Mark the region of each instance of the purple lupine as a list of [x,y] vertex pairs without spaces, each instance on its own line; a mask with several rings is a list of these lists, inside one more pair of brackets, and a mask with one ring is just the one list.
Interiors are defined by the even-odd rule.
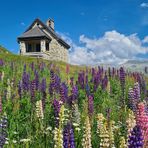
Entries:
[[60,89],[60,85],[61,81],[60,77],[57,75],[55,75],[55,80],[54,89],[56,93],[59,93]]
[[78,76],[78,82],[82,90],[83,88],[84,90],[85,79],[85,75],[84,71],[83,71],[79,73]]
[[90,117],[93,115],[94,109],[94,97],[91,95],[89,95],[88,98],[88,113]]
[[0,148],[4,148],[3,147],[6,141],[7,133],[7,117],[3,116],[1,120],[0,127]]
[[86,83],[86,88],[85,88],[87,96],[90,94],[90,88],[88,83]]
[[36,89],[37,91],[39,89],[39,85],[40,81],[39,80],[39,76],[38,71],[35,70],[34,75],[35,75],[35,79]]
[[78,94],[78,87],[75,85],[72,87],[71,94],[68,98],[67,104],[68,103],[71,107],[74,101],[75,102],[77,100]]
[[67,102],[68,96],[68,88],[65,83],[61,83],[60,86],[60,98],[63,103]]
[[30,65],[31,70],[34,71],[34,66],[35,68],[34,63],[33,61]]
[[72,124],[68,122],[66,126],[64,127],[63,136],[63,147],[66,148],[75,148],[74,132],[73,129]]
[[108,82],[108,78],[106,74],[102,80],[102,83],[101,87],[102,85],[102,90],[105,90],[107,86]]
[[70,86],[73,87],[74,83],[74,78],[72,76],[70,79]]
[[120,81],[122,93],[122,94],[124,98],[125,85],[125,72],[123,67],[121,67],[120,70]]
[[47,96],[46,91],[46,80],[47,79],[43,78],[41,84],[40,85],[40,89],[42,96],[42,103],[43,111],[45,109],[46,101],[46,94]]
[[137,81],[134,85],[134,98],[137,103],[140,101],[140,87],[138,82]]
[[129,108],[135,112],[136,112],[136,109],[137,103],[134,97],[134,93],[133,88],[129,88],[128,95],[129,104]]
[[136,125],[131,132],[131,134],[128,139],[128,148],[143,148],[144,143],[143,145],[143,139],[142,132],[140,126]]
[[4,62],[1,58],[0,61],[0,66],[4,66]]
[[0,95],[0,113],[2,113],[2,99]]
[[23,82],[19,81],[18,86],[18,93],[20,98],[22,98],[22,83]]
[[60,100],[59,102],[57,99],[54,99],[53,102],[54,115],[55,119],[55,124],[58,128],[59,122],[59,114],[61,106]]
[[25,72],[27,71],[24,71],[22,77],[22,85],[23,91],[29,91],[30,83],[30,75]]
[[35,101],[35,80],[32,80],[31,82],[30,89],[31,97],[31,101],[34,105]]

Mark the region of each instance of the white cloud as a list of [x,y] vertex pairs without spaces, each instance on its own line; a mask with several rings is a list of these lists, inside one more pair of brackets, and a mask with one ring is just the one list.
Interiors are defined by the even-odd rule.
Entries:
[[141,41],[144,43],[148,43],[148,36],[147,36]]
[[139,5],[143,8],[148,8],[148,3],[144,3],[144,2]]
[[143,46],[144,40],[140,40],[137,34],[132,34],[128,36],[123,35],[125,34],[120,34],[120,33],[114,30],[113,31],[109,31],[105,32],[104,36],[103,36],[99,38],[92,38],[94,39],[89,38],[84,35],[81,35],[79,39],[80,41],[80,45],[82,46],[79,46],[72,42],[72,40],[64,35],[61,36],[71,45],[70,58],[70,63],[74,64],[78,64],[95,65],[100,63],[111,64],[120,64],[130,59],[134,59],[139,54],[144,54],[148,53],[148,47]]

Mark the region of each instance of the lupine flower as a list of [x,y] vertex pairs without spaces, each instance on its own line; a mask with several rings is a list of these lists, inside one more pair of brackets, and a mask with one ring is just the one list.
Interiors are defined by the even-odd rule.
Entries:
[[97,120],[97,131],[99,134],[100,139],[101,137],[100,148],[105,148],[103,147],[108,148],[110,145],[110,140],[109,133],[107,129],[107,124],[105,123],[105,119],[102,113],[100,113],[99,115],[98,113]]
[[108,82],[108,78],[107,75],[105,75],[102,81],[102,89],[105,90],[107,86]]
[[4,77],[4,73],[5,75],[4,71],[2,71],[0,77],[0,78],[3,83]]
[[110,96],[111,90],[110,81],[108,81],[107,86],[107,91]]
[[39,88],[39,82],[40,84],[39,79],[39,75],[37,71],[35,71],[35,80],[36,90],[40,89]]
[[60,109],[59,116],[59,123],[57,127],[55,127],[54,134],[54,148],[63,148],[63,125],[65,118],[65,114],[64,116],[65,109],[63,104]]
[[77,103],[74,103],[72,106],[72,121],[74,122],[72,122],[75,128],[76,126],[76,128],[79,127],[80,123],[81,118],[80,120],[80,114]]
[[70,106],[77,100],[78,94],[78,89],[76,85],[75,85],[72,87],[71,94],[68,99],[68,103]]
[[22,98],[22,83],[23,82],[19,81],[18,86],[18,93],[20,98]]
[[133,128],[133,132],[132,130],[131,134],[128,139],[128,148],[143,148],[143,139],[142,132],[140,126],[137,125]]
[[135,101],[138,101],[136,102],[140,101],[140,87],[138,82],[137,81],[134,85],[134,97]]
[[47,79],[43,78],[41,83],[40,86],[40,91],[42,95],[42,101],[43,111],[45,108],[46,102],[45,104],[46,100],[46,80]]
[[94,99],[92,95],[89,95],[88,98],[88,113],[90,117],[93,115],[94,109]]
[[41,100],[40,100],[36,102],[36,114],[39,119],[43,119],[44,117],[43,109],[42,102]]
[[27,71],[24,71],[22,77],[22,85],[23,91],[29,91],[30,83],[30,75],[25,72]]
[[121,67],[120,70],[120,82],[123,95],[122,93],[123,97],[124,96],[125,82],[125,72],[123,67]]
[[0,114],[2,111],[2,99],[0,95]]
[[32,80],[31,83],[30,88],[31,98],[31,102],[34,103],[35,101],[35,80]]
[[115,125],[114,127],[115,122],[111,120],[109,123],[109,130],[108,128],[109,132],[109,140],[110,146],[111,148],[115,148],[114,137],[114,133]]
[[67,102],[68,100],[67,101],[68,97],[68,88],[65,83],[61,83],[60,88],[60,98],[63,103]]
[[132,111],[136,112],[137,101],[135,100],[134,96],[134,92],[132,88],[129,88],[128,97],[129,102],[129,106]]
[[72,126],[72,124],[68,122],[66,126],[64,127],[63,136],[63,147],[66,148],[75,148],[75,147],[74,132]]
[[136,118],[137,125],[141,128],[141,131],[144,139],[145,145],[147,143],[148,139],[148,116],[145,111],[145,107],[144,103],[139,103],[137,107]]
[[92,148],[91,139],[91,127],[88,115],[85,120],[84,127],[84,133],[82,141],[82,147],[85,148]]
[[119,145],[120,143],[119,148],[128,148],[128,146],[127,145],[124,137],[122,137],[121,136],[120,141]]
[[34,71],[34,63],[33,61],[30,65],[32,71]]
[[7,117],[3,116],[0,123],[0,147],[3,148],[4,145],[6,141],[7,133]]
[[7,79],[7,89],[6,98],[7,100],[11,98],[11,88],[10,81],[11,80]]
[[3,66],[4,64],[4,62],[1,58],[0,60],[0,66]]
[[61,105],[60,101],[59,101],[55,99],[53,101],[54,114],[56,127],[57,126],[59,125],[59,114],[61,106]]
[[136,122],[134,114],[132,110],[127,111],[129,112],[128,115],[128,117],[126,121],[128,133],[128,136],[130,136],[131,132],[136,125]]

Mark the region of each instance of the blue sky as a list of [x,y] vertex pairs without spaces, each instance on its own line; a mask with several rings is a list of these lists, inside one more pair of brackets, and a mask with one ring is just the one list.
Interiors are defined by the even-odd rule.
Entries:
[[[17,41],[17,36],[24,32],[26,28],[30,25],[35,18],[39,18],[44,22],[50,17],[54,19],[55,23],[55,30],[60,33],[60,35],[70,43],[72,47],[70,57],[74,64],[82,55],[85,59],[79,63],[84,64],[88,60],[93,60],[92,64],[106,61],[111,63],[115,58],[117,63],[118,62],[130,59],[141,58],[148,58],[148,0],[81,0],[18,0],[1,0],[0,19],[0,44],[4,46],[13,52],[18,53],[19,47]],[[128,53],[122,57],[121,55],[124,51]],[[105,49],[104,55],[101,49]],[[78,55],[77,51],[80,51],[79,55]],[[119,40],[116,39],[121,39],[121,43]],[[120,44],[122,45],[120,48]]]

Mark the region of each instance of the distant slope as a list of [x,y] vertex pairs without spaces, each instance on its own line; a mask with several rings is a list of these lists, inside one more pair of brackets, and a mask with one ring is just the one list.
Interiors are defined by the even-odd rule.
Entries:
[[132,71],[135,71],[144,72],[145,67],[148,67],[148,60],[130,60],[125,63],[119,66],[127,67],[126,68]]
[[5,48],[0,45],[0,54],[9,54],[12,53]]

